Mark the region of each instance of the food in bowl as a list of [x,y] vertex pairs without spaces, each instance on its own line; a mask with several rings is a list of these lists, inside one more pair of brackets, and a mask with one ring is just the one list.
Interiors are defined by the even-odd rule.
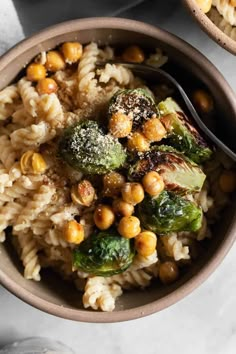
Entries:
[[215,25],[216,25],[225,33],[230,37],[235,40],[236,40],[236,1],[234,0],[196,0],[198,4],[204,13],[207,13],[209,17]]
[[[201,254],[201,243],[211,236],[211,226],[219,216],[236,187],[235,169],[230,159],[210,145],[193,124],[172,90],[158,83],[152,84],[144,81],[122,65],[108,63],[102,68],[96,68],[96,61],[106,61],[118,58],[133,62],[145,62],[150,65],[163,66],[168,59],[159,48],[155,53],[147,53],[139,47],[131,46],[124,49],[105,47],[99,48],[95,42],[84,46],[77,42],[67,42],[52,50],[40,53],[26,68],[20,79],[0,92],[1,111],[0,159],[1,163],[0,186],[1,190],[0,233],[2,243],[8,236],[12,241],[24,266],[24,278],[40,281],[40,268],[50,267],[61,273],[65,279],[73,281],[79,290],[83,292],[83,306],[110,312],[115,308],[115,301],[122,293],[123,289],[147,288],[153,279],[158,278],[165,286],[174,282]],[[197,108],[207,114],[214,109],[211,97],[203,90],[194,90],[193,99]]]

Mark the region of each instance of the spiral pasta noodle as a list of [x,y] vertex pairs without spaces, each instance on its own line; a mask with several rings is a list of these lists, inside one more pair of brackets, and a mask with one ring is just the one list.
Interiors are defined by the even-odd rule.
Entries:
[[152,276],[149,272],[144,269],[140,269],[136,270],[126,271],[123,273],[112,276],[108,278],[109,283],[113,284],[117,284],[121,286],[124,289],[130,289],[138,287],[140,288],[144,288],[149,286],[152,278]]
[[213,0],[212,2],[215,7],[216,7],[218,11],[228,23],[232,26],[236,26],[236,7],[230,4],[230,0]]
[[50,186],[44,185],[42,185],[39,189],[33,196],[32,200],[30,200],[21,212],[21,214],[17,219],[13,228],[13,231],[16,232],[22,231],[30,227],[32,220],[36,219],[38,214],[43,211],[50,202],[52,197],[55,192],[55,188],[49,185]]
[[50,127],[54,128],[62,125],[63,120],[64,116],[61,104],[56,94],[52,93],[53,94],[45,94],[41,96],[38,102],[38,113],[40,120],[42,120],[46,122],[50,125]]
[[36,281],[40,281],[41,277],[40,276],[40,270],[41,268],[37,254],[38,250],[37,244],[31,233],[30,232],[25,234],[23,233],[18,235],[17,238],[20,250],[20,257],[22,262],[24,266],[24,277],[27,279],[32,279]]
[[19,98],[19,93],[16,85],[11,85],[0,91],[0,121],[3,120],[7,119],[14,111],[15,107],[14,104]]
[[227,35],[234,40],[236,40],[236,26],[232,27],[220,14],[215,8],[212,8],[208,15],[212,22],[221,30]]
[[15,131],[10,135],[12,145],[15,149],[25,151],[25,150],[34,149],[38,147],[40,145],[46,142],[51,140],[56,134],[55,130],[51,129],[50,125],[46,122],[43,121],[37,124],[33,124],[25,128],[22,128]]
[[78,66],[78,101],[81,107],[85,102],[85,104],[89,102],[95,98],[99,90],[97,86],[97,81],[95,72],[96,68],[95,64],[97,60],[99,55],[99,51],[98,47],[96,43],[91,43],[85,47],[84,51]]
[[3,135],[1,136],[0,137],[0,160],[6,169],[9,170],[16,160],[17,155],[15,150],[11,142],[8,137],[9,136]]
[[131,84],[134,78],[132,72],[128,69],[120,65],[112,64],[107,63],[104,69],[97,70],[97,72],[99,76],[99,82],[103,83],[107,83],[112,79],[116,81],[119,85],[124,86]]
[[100,309],[103,311],[108,312],[113,311],[115,307],[115,302],[116,298],[122,294],[122,288],[117,284],[108,284],[105,278],[101,277],[92,277],[87,280],[85,287],[85,291],[83,297],[83,304],[85,308],[90,307],[95,310]]
[[18,89],[23,102],[24,106],[26,110],[31,116],[36,117],[37,115],[37,105],[39,97],[39,96],[35,88],[33,87],[31,82],[29,81],[24,77],[18,82]]
[[174,260],[178,261],[182,259],[190,259],[189,253],[189,249],[187,246],[183,246],[182,242],[178,239],[177,234],[178,233],[170,233],[172,234],[162,236],[161,239],[161,240],[164,245],[167,255],[174,258]]

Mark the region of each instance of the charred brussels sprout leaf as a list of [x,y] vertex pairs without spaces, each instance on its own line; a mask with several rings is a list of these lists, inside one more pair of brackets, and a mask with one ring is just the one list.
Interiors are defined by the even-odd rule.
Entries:
[[129,173],[129,179],[134,180],[139,180],[148,172],[153,170],[158,172],[163,178],[165,184],[165,188],[170,191],[174,191],[178,193],[196,192],[201,190],[206,177],[202,170],[194,163],[187,158],[181,153],[170,147],[164,146],[159,146],[149,152],[143,154],[141,158],[137,161],[135,165],[130,168]]
[[65,161],[75,169],[90,174],[103,174],[111,170],[113,170],[121,166],[125,162],[126,154],[124,149],[117,139],[116,139],[110,135],[106,135],[96,122],[88,120],[66,129],[59,143],[59,154]]
[[120,273],[126,270],[131,264],[133,260],[134,254],[134,249],[130,240],[122,237],[114,231],[109,231],[109,230],[95,234],[88,238],[83,242],[74,250],[73,255],[73,266],[81,270],[90,274],[101,276],[109,276]]
[[196,128],[192,125],[182,110],[175,101],[171,98],[167,98],[166,100],[159,103],[158,107],[162,116],[161,120],[165,127],[168,133],[168,137],[170,144],[182,152],[192,160],[197,163],[201,163],[209,159],[212,155],[212,151],[204,139],[199,133]]
[[126,89],[120,90],[111,98],[108,111],[108,116],[111,117],[113,113],[121,112],[127,115],[130,115],[133,119],[133,128],[136,129],[146,120],[150,119],[153,115],[157,115],[158,111],[157,107],[153,98],[149,93],[149,92],[143,89],[140,88],[136,89]]
[[194,203],[180,197],[172,192],[163,191],[157,198],[153,198],[146,196],[143,202],[138,205],[138,213],[143,227],[154,232],[158,234],[166,234],[170,232],[187,231],[197,231],[201,227],[202,221],[202,213],[201,209],[197,207]]

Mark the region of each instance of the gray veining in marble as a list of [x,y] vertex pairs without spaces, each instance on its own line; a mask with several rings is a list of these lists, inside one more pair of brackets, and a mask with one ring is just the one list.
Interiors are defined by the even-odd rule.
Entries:
[[[206,282],[189,296],[170,308],[149,317],[125,323],[111,324],[107,325],[78,323],[57,318],[39,311],[22,302],[2,288],[0,288],[0,346],[12,340],[38,335],[59,339],[74,349],[76,353],[87,354],[144,354],[232,354],[236,353],[236,247],[235,245],[222,264]],[[236,91],[236,82],[235,57],[219,47],[201,31],[193,20],[182,7],[180,0],[145,0],[125,0],[111,1],[85,0],[87,1],[71,0],[64,1],[56,0],[14,0],[20,23],[12,6],[11,0],[0,0],[0,51],[2,52],[22,38],[23,34],[28,35],[46,26],[62,21],[80,17],[113,15],[140,20],[159,26],[183,38],[201,51],[215,64]]]

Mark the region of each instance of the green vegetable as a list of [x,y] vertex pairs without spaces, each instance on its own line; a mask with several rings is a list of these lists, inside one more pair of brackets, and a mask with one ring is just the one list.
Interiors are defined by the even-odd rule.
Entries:
[[194,126],[190,122],[182,110],[178,105],[173,99],[169,97],[164,101],[160,102],[158,105],[161,115],[161,120],[165,127],[168,133],[168,137],[169,143],[182,152],[192,160],[199,164],[209,159],[212,155],[212,151],[209,147],[207,143]]
[[148,120],[154,115],[159,115],[157,107],[153,98],[149,93],[149,92],[144,89],[139,88],[137,89],[127,89],[119,90],[110,100],[108,112],[108,116],[111,117],[113,113],[120,112],[125,113],[123,114],[130,115],[133,119],[133,129],[140,127],[144,120]]
[[121,237],[118,233],[113,230],[107,230],[93,235],[80,244],[73,252],[73,266],[83,271],[94,275],[105,276],[109,276],[123,272],[130,266],[133,260],[134,254],[134,250],[131,240]]
[[196,192],[201,190],[206,177],[202,170],[193,162],[186,158],[183,154],[168,146],[157,146],[149,152],[143,154],[133,167],[131,167],[129,171],[129,179],[139,181],[148,171],[157,171],[163,178],[166,190],[174,191],[179,193]]
[[175,194],[173,192],[163,191],[158,197],[154,198],[146,196],[142,203],[138,204],[138,214],[142,225],[145,229],[150,230],[158,234],[166,234],[170,232],[187,231],[196,231],[201,228],[202,220],[202,210],[196,206],[193,202],[186,200]]
[[65,130],[63,135],[59,143],[59,152],[61,157],[70,165],[75,169],[88,174],[102,174],[115,169],[123,165],[126,159],[126,154],[124,149],[117,139],[104,133],[101,127],[98,126],[97,122],[89,120],[87,120]]

